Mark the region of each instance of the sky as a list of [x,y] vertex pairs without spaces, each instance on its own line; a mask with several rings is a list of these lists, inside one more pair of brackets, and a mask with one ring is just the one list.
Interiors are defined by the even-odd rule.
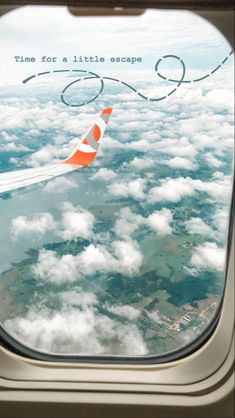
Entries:
[[[103,56],[107,59],[113,56],[134,56],[143,58],[142,63],[135,64],[136,69],[153,69],[158,59],[167,54],[173,54],[181,57],[185,62],[187,68],[212,69],[220,62],[231,49],[227,42],[210,23],[190,12],[180,11],[148,11],[140,17],[86,18],[80,18],[73,16],[63,7],[39,7],[26,6],[11,12],[1,18],[0,31],[1,65],[1,81],[18,80],[18,74],[24,78],[35,72],[35,64],[29,63],[14,65],[14,56],[21,56],[36,57],[38,71],[49,70],[53,64],[40,63],[41,56],[58,57],[80,55]],[[105,68],[110,71],[121,70],[128,70],[129,66],[123,63],[121,67],[106,61]],[[104,70],[103,64],[85,66],[89,69]],[[174,61],[168,60],[167,67],[178,67]],[[72,63],[68,62],[65,68],[70,68]]]

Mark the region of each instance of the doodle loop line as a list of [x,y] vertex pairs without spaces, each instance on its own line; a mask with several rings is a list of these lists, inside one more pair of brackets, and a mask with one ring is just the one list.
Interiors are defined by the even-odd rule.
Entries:
[[[74,107],[81,107],[91,103],[97,99],[102,93],[104,89],[105,85],[104,80],[107,80],[117,82],[129,88],[144,100],[151,102],[156,102],[161,101],[165,99],[175,93],[182,84],[199,82],[213,75],[217,71],[228,61],[229,57],[234,53],[232,49],[229,54],[224,58],[222,62],[218,65],[211,71],[202,77],[190,80],[185,80],[186,68],[184,61],[176,55],[165,55],[159,59],[156,63],[155,67],[155,71],[158,77],[168,82],[177,84],[169,93],[163,96],[156,98],[151,98],[143,94],[138,90],[136,89],[130,84],[116,78],[108,77],[102,77],[98,74],[87,70],[57,70],[41,72],[33,75],[23,80],[24,85],[37,77],[50,74],[59,73],[77,72],[82,73],[89,76],[81,77],[67,84],[65,88],[61,91],[60,98],[62,103],[67,106]],[[100,83],[100,87],[98,93],[93,97],[86,102],[78,103],[71,103],[66,100],[65,95],[69,88],[79,82],[84,80],[88,80],[91,79],[98,79]],[[181,66],[182,72],[180,79],[167,78],[159,71],[159,67],[163,60],[170,58],[174,59],[180,62]]]

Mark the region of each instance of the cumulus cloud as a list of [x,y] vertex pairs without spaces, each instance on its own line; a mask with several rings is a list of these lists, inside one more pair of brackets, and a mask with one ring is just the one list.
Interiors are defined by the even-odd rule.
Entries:
[[188,233],[192,234],[196,234],[209,235],[213,234],[213,231],[210,226],[209,226],[200,218],[192,217],[194,218],[192,218],[185,222],[185,227]]
[[168,178],[164,179],[160,181],[160,186],[155,187],[150,190],[149,198],[149,202],[152,203],[163,201],[169,201],[176,202],[180,201],[183,197],[187,196],[191,196],[196,192],[192,184],[192,178],[185,178],[181,177],[176,179]]
[[133,276],[138,273],[143,261],[143,256],[135,242],[116,241],[113,245],[115,254],[117,258],[115,264],[116,270],[128,276]]
[[90,212],[80,207],[75,207],[67,202],[63,204],[63,209],[61,225],[61,230],[57,232],[59,236],[66,240],[70,240],[78,238],[90,239],[93,235],[93,228],[95,221],[94,215]]
[[113,170],[105,168],[100,168],[96,173],[91,176],[91,180],[101,180],[106,181],[111,180],[117,176],[117,175]]
[[54,313],[47,310],[39,312],[32,308],[28,313],[26,318],[18,318],[14,320],[10,320],[6,321],[5,326],[12,334],[17,336],[21,341],[22,337],[28,345],[35,348],[47,351],[51,353],[63,353],[96,354],[102,353],[104,349],[99,337],[98,332],[102,332],[102,336],[109,334],[112,330],[112,322],[105,318],[106,322],[102,321],[103,329],[99,319],[93,310],[89,309],[81,311],[79,310],[71,310]]
[[172,228],[170,224],[172,223],[173,219],[173,218],[172,214],[170,210],[165,208],[159,211],[156,211],[149,216],[148,217],[145,221],[145,223],[149,226],[156,232],[160,235],[172,234]]
[[52,193],[59,193],[64,192],[73,188],[77,188],[78,186],[78,184],[74,182],[74,181],[67,177],[61,177],[63,176],[59,177],[58,177],[53,180],[49,181],[44,188],[44,191]]
[[234,95],[232,90],[225,88],[214,88],[214,89],[208,92],[206,96],[208,100],[211,107],[216,109],[217,110],[221,110],[224,108],[230,107],[233,108],[234,104]]
[[158,310],[154,310],[156,311],[148,312],[147,314],[150,319],[160,324],[161,326],[163,322],[161,319],[159,315],[159,311]]
[[141,178],[137,178],[128,182],[120,182],[114,183],[109,185],[108,188],[109,193],[115,196],[128,197],[132,197],[137,200],[141,200],[145,198],[145,194],[144,192],[146,185],[146,180]]
[[98,302],[97,298],[95,294],[91,292],[86,292],[82,291],[82,289],[78,287],[74,287],[73,290],[66,291],[62,292],[59,293],[59,296],[63,302],[64,302],[69,306],[78,306],[76,305],[82,306],[84,309],[88,306],[92,306],[98,303]]
[[108,135],[105,135],[105,141],[102,142],[102,150],[109,149],[124,149],[125,145],[123,143],[116,139]]
[[189,139],[185,137],[182,137],[178,138],[168,138],[156,143],[155,145],[150,148],[154,150],[165,154],[169,154],[174,156],[175,157],[188,158],[186,157],[191,158],[195,157],[198,153],[197,149],[194,144],[190,143]]
[[47,145],[47,146],[37,151],[31,155],[30,156],[27,161],[27,165],[31,167],[38,167],[42,165],[45,165],[51,162],[56,160],[56,147],[55,147],[51,145]]
[[146,218],[141,215],[137,215],[130,210],[131,209],[127,207],[120,209],[119,216],[115,224],[114,230],[116,235],[127,239],[141,226],[147,226],[153,230],[159,235],[164,235],[172,233],[172,229],[171,225],[173,218],[171,211],[169,209],[163,208],[162,210],[156,211],[151,214]]
[[148,142],[148,141],[144,139],[140,139],[140,140],[129,142],[131,143],[126,144],[126,148],[137,151],[144,152],[152,150],[153,148],[152,144]]
[[11,233],[13,238],[17,238],[22,235],[34,235],[42,237],[46,232],[50,231],[55,230],[56,224],[51,214],[44,212],[46,213],[40,213],[36,214],[31,218],[24,216],[19,216],[13,219],[11,223]]
[[78,275],[78,267],[75,261],[76,260],[73,255],[69,254],[64,254],[61,258],[57,256],[56,252],[52,251],[41,250],[38,257],[38,261],[36,265],[32,266],[32,271],[35,276],[40,278],[44,280],[48,280],[53,283],[60,284],[58,285],[69,282],[74,282]]
[[12,157],[9,159],[9,163],[16,165],[19,164],[19,159],[15,158],[16,157]]
[[29,151],[29,148],[20,144],[16,144],[15,142],[7,142],[9,143],[4,143],[0,145],[0,151],[3,152],[21,152],[21,153],[24,152]]
[[117,272],[132,278],[138,273],[143,261],[143,257],[137,245],[134,241],[113,241],[111,248],[111,253],[105,246],[91,244],[88,246],[81,252],[76,255],[66,254],[61,257],[59,257],[55,251],[51,251],[41,250],[39,254],[38,261],[32,268],[32,271],[34,275],[44,280],[48,280],[59,285],[63,283],[76,281],[82,275],[92,275],[99,272]]
[[141,312],[137,309],[129,305],[116,305],[112,306],[107,306],[107,309],[111,312],[120,316],[127,318],[131,320],[134,320],[138,318]]
[[217,168],[218,168],[225,164],[224,163],[213,155],[212,153],[206,153],[204,156],[205,159],[209,165],[214,167]]
[[215,213],[213,217],[213,221],[216,228],[218,228],[221,232],[226,233],[228,225],[229,219],[229,209],[223,208],[222,209],[218,209]]
[[131,241],[127,242],[125,241],[114,241],[112,244],[112,253],[107,250],[104,246],[91,244],[90,246],[86,247],[84,251],[78,256],[79,262],[82,267],[85,274],[93,274],[100,271],[107,272],[118,272],[131,277],[138,273],[140,266],[142,265],[143,257],[136,243]]
[[121,353],[128,355],[142,355],[147,354],[148,351],[146,347],[146,343],[138,330],[137,326],[133,325],[131,326],[127,326],[119,327],[117,330],[117,336],[120,342],[121,348]]
[[204,192],[214,199],[219,202],[228,200],[231,194],[232,188],[232,177],[219,172],[216,172],[212,181],[208,181],[208,182],[200,180],[193,180],[192,183],[195,189],[196,190],[200,192]]
[[153,167],[155,164],[154,160],[151,158],[145,157],[147,158],[141,158],[135,157],[129,164],[129,165],[139,169],[143,169]]
[[214,270],[218,271],[223,272],[225,267],[225,249],[217,246],[217,244],[212,242],[205,242],[205,243],[195,248],[195,249],[190,260],[190,264],[194,267],[198,269],[205,269]]
[[129,220],[124,217],[122,217],[116,221],[115,224],[114,230],[117,236],[125,238],[127,238],[127,239],[132,236],[132,235],[139,227],[140,223],[134,221],[133,223],[133,219],[131,219]]
[[144,219],[141,215],[137,215],[132,212],[130,208],[126,207],[125,207],[120,210],[118,214],[118,218],[115,223],[114,230],[117,236],[128,239],[139,227],[144,220]]
[[159,181],[159,186],[154,187],[150,190],[148,199],[150,203],[165,201],[178,202],[184,197],[189,196],[193,196],[197,192],[204,192],[214,199],[219,201],[223,200],[228,199],[231,193],[231,176],[226,176],[222,173],[215,173],[214,179],[211,181],[203,181],[199,179],[192,179],[191,177],[165,178]]
[[171,159],[166,161],[161,161],[161,163],[163,163],[171,167],[176,169],[195,170],[198,168],[197,164],[189,159],[181,157],[175,157]]
[[112,320],[105,316],[100,314],[95,310],[87,306],[82,309],[69,308],[65,309],[60,312],[54,312],[47,309],[41,310],[33,308],[29,310],[25,318],[19,317],[5,321],[4,326],[7,330],[19,340],[31,347],[51,353],[81,354],[88,355],[112,354],[133,355],[142,355],[147,353],[146,345],[143,338],[138,329],[135,325],[123,325]]

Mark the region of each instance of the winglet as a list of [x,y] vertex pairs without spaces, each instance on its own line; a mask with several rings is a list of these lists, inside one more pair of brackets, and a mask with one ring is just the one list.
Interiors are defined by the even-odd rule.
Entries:
[[62,162],[68,164],[74,165],[85,166],[89,165],[95,158],[100,145],[100,141],[103,136],[110,117],[113,109],[111,108],[105,108],[100,115],[94,124],[90,128],[87,133],[82,139],[81,143],[79,145],[75,150],[67,159]]

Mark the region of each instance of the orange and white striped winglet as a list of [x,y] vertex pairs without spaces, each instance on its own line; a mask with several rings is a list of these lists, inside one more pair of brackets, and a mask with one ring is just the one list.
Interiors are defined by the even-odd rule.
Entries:
[[83,138],[80,144],[70,156],[65,160],[61,163],[67,164],[83,166],[87,166],[95,159],[97,152],[99,148],[100,142],[103,136],[110,117],[113,109],[111,108],[105,108],[95,122],[90,128],[87,133]]

